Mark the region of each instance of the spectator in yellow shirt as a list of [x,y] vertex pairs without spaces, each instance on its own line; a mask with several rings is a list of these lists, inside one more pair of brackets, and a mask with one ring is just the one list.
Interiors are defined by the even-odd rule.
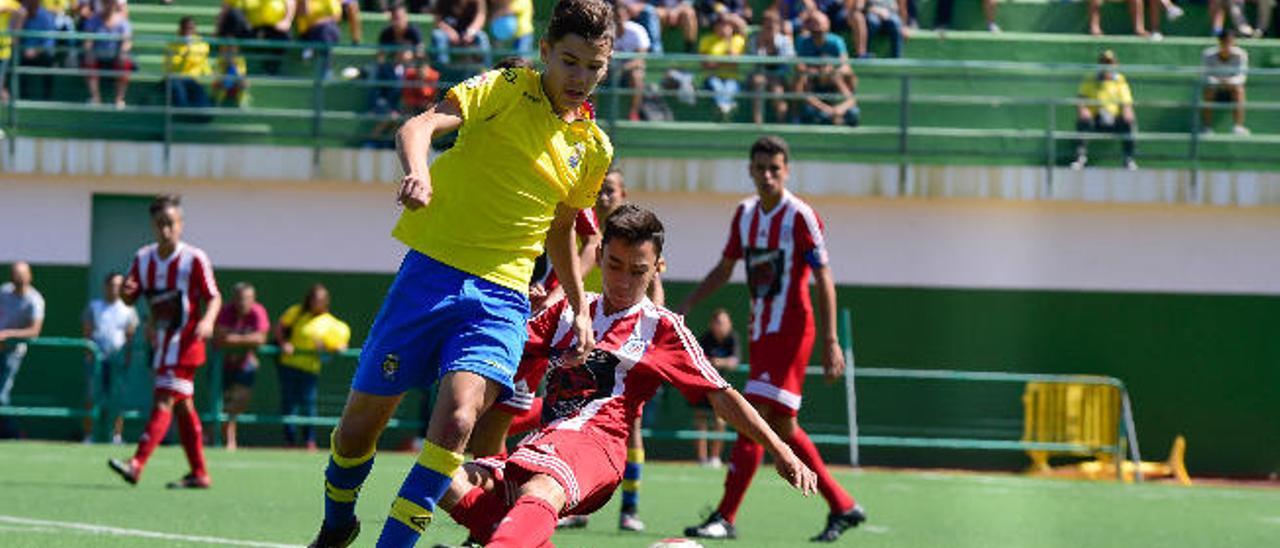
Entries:
[[[729,121],[736,106],[736,96],[740,90],[738,64],[733,62],[719,62],[710,60],[703,63],[703,67],[709,71],[705,85],[714,95],[714,101],[723,121]],[[699,54],[711,57],[723,57],[740,56],[745,49],[746,39],[730,17],[718,16],[713,24],[713,33],[702,38],[699,44]]]
[[[1080,85],[1078,95],[1081,100],[1077,107],[1077,132],[1107,132],[1122,135],[1123,164],[1126,169],[1133,170],[1138,167],[1134,159],[1135,147],[1134,136],[1136,129],[1136,121],[1131,90],[1124,76],[1116,70],[1117,60],[1113,50],[1104,50],[1097,59],[1101,69],[1096,73],[1088,75]],[[1075,170],[1081,169],[1088,163],[1087,152],[1087,140],[1079,139],[1076,148],[1076,158],[1069,166]]]
[[210,99],[204,88],[197,79],[211,75],[209,63],[210,45],[196,34],[196,27],[193,16],[183,16],[179,22],[178,34],[179,40],[169,44],[166,53],[167,85],[171,99],[171,105],[180,108],[202,108],[211,106]]
[[[302,41],[323,44],[321,56],[322,60],[327,58],[327,50],[337,44],[341,38],[341,31],[338,25],[343,16],[342,0],[297,0],[298,11],[295,22],[298,37]],[[303,52],[303,58],[309,58],[312,50],[308,49]]]
[[[250,30],[250,37],[259,40],[270,40],[287,41],[291,39],[290,32],[298,9],[296,0],[230,0],[231,4],[238,3]],[[282,48],[261,49],[261,53],[269,57],[262,65],[264,72],[273,75],[279,74],[282,58],[285,53]]]
[[[278,372],[281,390],[282,415],[298,415],[313,418],[316,414],[317,382],[322,365],[328,358],[326,354],[346,350],[350,337],[350,327],[330,313],[330,294],[323,284],[315,284],[308,291],[302,303],[291,306],[281,316],[276,327],[275,337],[280,349]],[[283,430],[289,446],[299,446],[299,441],[309,449],[316,448],[313,428],[308,425],[301,427],[301,439],[297,434],[297,428],[287,423]]]

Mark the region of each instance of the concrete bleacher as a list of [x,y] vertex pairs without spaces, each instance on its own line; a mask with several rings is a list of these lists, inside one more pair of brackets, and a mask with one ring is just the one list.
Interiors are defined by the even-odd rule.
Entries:
[[[953,31],[918,30],[907,43],[905,56],[911,60],[949,62],[1051,63],[1062,66],[1051,70],[992,70],[966,66],[951,67],[909,66],[882,58],[856,62],[864,127],[855,130],[773,125],[767,128],[810,146],[798,147],[815,155],[872,161],[896,161],[904,143],[914,160],[941,163],[1040,163],[1057,160],[1067,149],[1065,141],[1047,150],[1046,129],[1070,133],[1074,128],[1074,109],[1062,102],[1051,114],[1045,101],[1069,99],[1099,51],[1113,48],[1127,72],[1137,100],[1143,162],[1178,164],[1187,154],[1194,113],[1186,104],[1194,99],[1197,77],[1193,70],[1173,75],[1144,73],[1142,65],[1198,67],[1201,50],[1212,45],[1204,5],[1187,5],[1188,16],[1164,26],[1165,40],[1158,42],[1130,35],[1123,5],[1108,3],[1103,10],[1105,37],[1083,34],[1085,6],[1080,2],[1017,1],[1000,4],[999,21],[1005,32],[996,34],[975,30],[985,27],[977,2],[958,5]],[[366,109],[368,85],[329,76],[318,93],[313,84],[320,73],[314,61],[302,61],[299,48],[287,52],[281,79],[251,73],[253,105],[248,112],[228,110],[211,125],[177,124],[168,128],[172,136],[185,141],[216,142],[224,141],[355,146],[363,143],[374,121],[356,119]],[[20,103],[17,113],[22,133],[52,135],[84,132],[118,138],[152,140],[165,138],[160,81],[166,37],[173,35],[180,17],[194,15],[202,33],[211,34],[219,0],[178,0],[173,6],[135,1],[129,5],[136,34],[135,57],[141,67],[128,96],[131,109],[125,112],[75,105]],[[631,154],[716,155],[764,129],[750,124],[715,124],[709,99],[689,108],[670,100],[680,122],[669,124],[610,122],[615,140]],[[1280,136],[1280,110],[1251,110],[1248,121],[1256,136],[1247,139],[1223,135],[1231,117],[1225,111],[1216,116],[1219,134],[1196,144],[1208,164],[1257,169],[1280,164],[1271,135]],[[1280,65],[1280,40],[1243,40],[1256,68]],[[79,77],[59,77],[56,94],[60,101],[82,104],[85,94]],[[1250,86],[1250,102],[1280,102],[1279,76]],[[370,51],[341,47],[333,53],[333,67],[364,66],[371,58]],[[903,77],[909,75],[911,136],[903,141],[899,134]],[[361,17],[365,44],[374,43],[386,16],[367,12]],[[714,141],[727,146],[685,147],[680,145],[704,133],[715,133]],[[921,28],[930,28],[935,4],[928,0],[921,4]],[[430,28],[430,15],[410,16],[426,37]],[[329,117],[318,122],[306,112],[319,102]],[[749,121],[750,104],[743,100],[736,121]],[[537,0],[540,16],[548,13],[552,0]],[[652,61],[651,79],[660,78],[662,62]],[[872,51],[885,51],[883,40],[873,41]],[[608,116],[610,101],[604,98],[600,110]],[[350,41],[344,25],[344,44]]]

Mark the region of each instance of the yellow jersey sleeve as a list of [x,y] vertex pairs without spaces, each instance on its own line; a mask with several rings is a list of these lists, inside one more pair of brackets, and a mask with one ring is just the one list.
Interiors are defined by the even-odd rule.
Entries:
[[448,95],[457,105],[465,123],[475,119],[485,119],[495,115],[514,103],[521,95],[521,87],[518,82],[518,73],[512,70],[493,70],[475,75],[450,89]]
[[590,123],[590,138],[586,140],[582,160],[585,164],[582,177],[570,190],[564,202],[568,206],[578,209],[586,209],[594,206],[604,178],[613,158],[613,148],[608,138],[596,124]]

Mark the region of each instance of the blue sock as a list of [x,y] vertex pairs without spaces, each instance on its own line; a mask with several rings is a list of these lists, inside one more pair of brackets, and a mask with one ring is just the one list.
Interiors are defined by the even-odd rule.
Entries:
[[638,510],[638,497],[644,457],[644,449],[640,448],[628,449],[627,460],[624,470],[622,486],[622,505],[621,512],[625,514],[635,514]]
[[375,453],[371,451],[368,455],[356,458],[348,458],[337,455],[331,448],[331,455],[325,473],[325,503],[324,528],[332,528],[345,526],[355,520],[355,506],[359,491],[372,469]]
[[447,491],[451,483],[453,474],[461,465],[463,456],[426,441],[417,461],[407,476],[393,504],[389,515],[377,543],[378,548],[412,547],[432,520],[435,506]]

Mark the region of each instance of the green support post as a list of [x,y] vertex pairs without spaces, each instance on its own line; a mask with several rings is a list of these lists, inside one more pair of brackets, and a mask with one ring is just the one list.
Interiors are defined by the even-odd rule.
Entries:
[[853,348],[851,317],[851,311],[847,308],[842,308],[838,318],[838,333],[840,344],[844,351],[845,364],[844,377],[846,392],[846,406],[848,426],[849,459],[852,466],[859,466],[860,461],[858,441],[857,411],[855,377],[855,359]]

